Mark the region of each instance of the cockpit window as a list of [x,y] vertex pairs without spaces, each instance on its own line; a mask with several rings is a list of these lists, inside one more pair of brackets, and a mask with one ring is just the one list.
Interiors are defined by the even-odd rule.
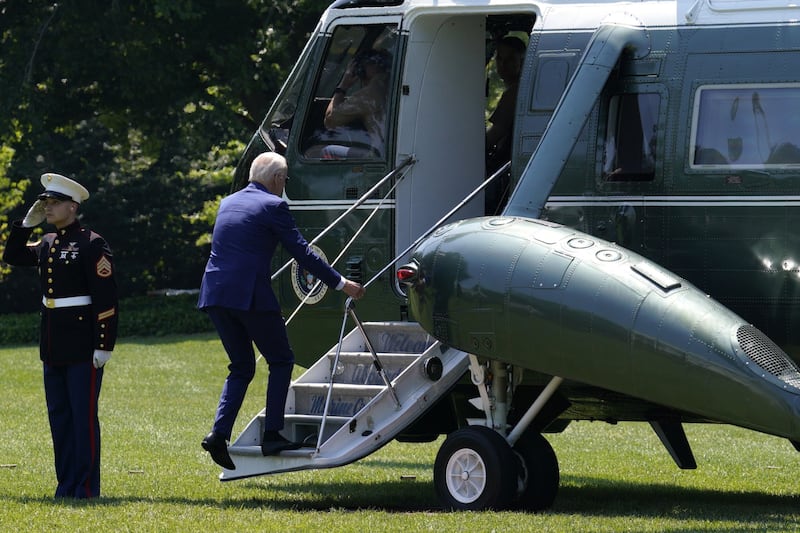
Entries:
[[692,168],[776,168],[788,165],[800,165],[800,149],[797,144],[800,140],[800,86],[787,84],[761,85],[720,85],[699,87],[696,96],[690,158]]
[[609,103],[603,163],[603,176],[606,181],[653,181],[655,174],[657,129],[661,96],[656,93],[631,93],[612,96]]
[[305,158],[325,160],[360,159],[384,159],[386,155],[387,127],[387,114],[389,110],[392,69],[398,44],[396,25],[366,25],[362,26],[340,26],[335,29],[314,89],[314,96],[303,127],[300,150]]
[[271,151],[275,151],[281,154],[285,154],[289,137],[303,86],[305,75],[310,64],[314,43],[310,42],[304,49],[302,54],[277,98],[274,106],[266,116],[260,127],[259,134],[260,138]]

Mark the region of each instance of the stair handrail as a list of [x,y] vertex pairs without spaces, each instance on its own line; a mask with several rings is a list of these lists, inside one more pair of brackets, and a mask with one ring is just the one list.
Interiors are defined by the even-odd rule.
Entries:
[[[389,262],[376,274],[364,284],[365,289],[382,275],[394,264],[434,231],[446,220],[470,201],[500,175],[507,171],[512,161],[508,161],[472,191],[411,244]],[[406,160],[366,193],[350,208],[322,231],[310,244],[315,242],[328,231],[346,215],[359,205],[363,203],[370,194],[382,183],[394,173],[417,161],[410,156]],[[372,218],[376,214],[382,203],[397,186],[405,175],[404,172],[358,229],[353,236],[343,248],[331,264],[335,264],[339,260]],[[307,300],[317,289],[321,283],[318,279],[315,284],[304,297],[286,321],[287,326]],[[291,259],[272,275],[272,280],[292,263]]]
[[365,343],[373,358],[373,364],[377,372],[388,389],[394,400],[398,408],[403,407],[393,386],[387,376],[374,347],[370,341],[365,328],[363,324],[355,312],[355,301],[350,297],[346,300],[345,309],[351,317],[364,338]]
[[[401,180],[397,180],[387,192],[351,237],[347,243],[343,246],[339,253],[330,264],[334,265],[340,260],[377,213],[383,204],[399,184]],[[298,304],[293,312],[285,322],[288,325],[308,300],[317,290],[322,284],[321,280],[317,279],[312,287]]]
[[[313,244],[315,242],[331,229],[347,215],[365,202],[367,198],[373,194],[388,180],[402,172],[399,177],[388,190],[387,192],[374,208],[365,220],[331,263],[334,264],[340,259],[376,214],[386,200],[396,188],[405,175],[406,170],[417,161],[410,155],[400,164],[360,197],[356,202],[341,215],[318,234],[309,244]],[[317,289],[322,282],[318,279],[285,322],[285,325],[289,325],[300,309],[304,306],[308,299]],[[287,267],[291,264],[293,260],[289,260],[270,277],[272,281]],[[340,344],[343,337],[343,331],[339,338]],[[264,355],[260,354],[257,359],[258,360]]]
[[[410,155],[367,191],[339,216],[311,240],[308,244],[314,244],[348,215],[358,208],[386,182],[402,172],[400,179],[404,178],[407,167],[417,162],[413,155]],[[287,268],[291,265],[294,259],[289,259],[286,263],[277,270],[271,277],[272,282]]]
[[[317,436],[317,442],[315,454],[319,454],[326,424],[334,383],[335,372],[338,367],[343,339],[348,315],[352,317],[363,336],[366,344],[373,358],[373,363],[398,407],[402,406],[394,388],[386,375],[379,358],[371,343],[361,322],[353,310],[354,302],[349,296],[345,303],[342,324],[336,349],[330,372],[328,389],[319,432]],[[511,162],[508,161],[494,173],[483,182],[424,233],[400,254],[391,261],[377,274],[363,285],[366,287],[382,275],[390,267],[439,227],[443,222],[472,199],[490,183],[510,167]],[[289,320],[297,313],[298,307]],[[308,294],[313,293],[313,289]]]
[[[339,341],[337,344],[334,359],[331,364],[328,388],[319,431],[317,437],[317,442],[314,454],[319,454],[321,446],[328,414],[333,388],[335,372],[338,367],[340,357],[342,340],[344,337],[344,333],[347,321],[347,312],[344,312],[339,337]],[[350,301],[349,297],[346,301]]]
[[[331,366],[328,390],[322,416],[315,454],[320,452],[325,425],[329,414],[329,409],[334,383],[335,372],[338,367],[339,358],[348,314],[347,310],[353,301],[351,297],[347,297],[345,304],[345,311],[333,362]],[[335,264],[340,259],[377,212],[383,202],[401,181],[397,180],[384,197],[361,225],[331,264]],[[285,323],[290,323],[308,299],[317,289],[321,285],[321,280],[316,280],[315,284],[298,305]],[[382,370],[382,366],[358,318],[353,314],[354,321],[360,325],[360,329],[373,357],[376,367]],[[393,388],[386,378],[385,373],[381,373],[385,385],[390,388],[392,394],[399,407],[399,402]]]
[[469,202],[480,192],[484,189],[495,179],[507,170],[511,164],[511,160],[507,162],[480,184],[471,192],[436,222],[425,232],[393,259],[368,281],[363,286],[367,287],[381,276],[393,265],[413,249],[421,242],[442,225],[445,221]]
[[340,332],[339,342],[337,343],[334,358],[332,362],[327,393],[318,435],[315,453],[319,453],[322,443],[332,395],[335,374],[338,367],[341,351],[341,347],[348,315],[352,318],[363,337],[368,350],[372,356],[374,366],[392,397],[398,409],[402,407],[401,403],[394,387],[386,374],[375,349],[370,341],[365,328],[361,321],[357,316],[355,312],[355,302],[351,297],[347,297],[345,304],[345,311]]

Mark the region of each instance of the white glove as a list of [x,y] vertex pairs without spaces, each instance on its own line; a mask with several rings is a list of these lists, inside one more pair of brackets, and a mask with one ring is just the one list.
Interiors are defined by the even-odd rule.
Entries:
[[45,211],[45,204],[43,200],[36,200],[29,209],[22,222],[23,227],[29,228],[37,226],[43,222],[46,218]]
[[93,364],[96,369],[102,368],[108,361],[112,357],[112,352],[110,351],[95,349],[93,355]]

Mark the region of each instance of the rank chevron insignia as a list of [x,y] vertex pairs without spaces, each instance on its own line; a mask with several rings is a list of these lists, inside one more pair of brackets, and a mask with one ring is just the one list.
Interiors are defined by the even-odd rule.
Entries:
[[103,256],[97,261],[96,266],[96,272],[99,277],[106,278],[112,275],[112,267],[111,263],[107,257]]

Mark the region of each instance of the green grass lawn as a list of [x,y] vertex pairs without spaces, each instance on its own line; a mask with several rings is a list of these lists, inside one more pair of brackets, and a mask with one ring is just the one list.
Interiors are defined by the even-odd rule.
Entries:
[[[452,513],[439,509],[432,484],[432,465],[441,440],[428,444],[392,443],[375,454],[346,467],[260,477],[223,483],[216,479],[220,471],[198,444],[209,430],[226,369],[226,358],[214,334],[179,337],[128,338],[119,343],[105,374],[101,399],[103,498],[87,502],[53,500],[55,480],[37,350],[32,346],[0,348],[0,381],[4,387],[0,409],[0,531],[358,531],[536,531],[792,531],[800,529],[800,456],[788,441],[726,426],[688,426],[687,432],[699,465],[697,471],[679,471],[647,424],[574,423],[561,434],[548,436],[561,462],[561,487],[553,509],[540,515],[511,512]],[[262,406],[267,367],[261,364],[238,422],[237,433]]]

